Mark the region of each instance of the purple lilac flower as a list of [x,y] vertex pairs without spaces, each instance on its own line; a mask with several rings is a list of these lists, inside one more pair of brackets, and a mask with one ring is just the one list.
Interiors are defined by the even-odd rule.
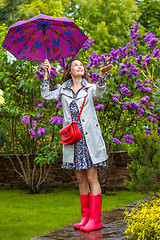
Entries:
[[147,106],[152,107],[154,107],[154,104],[153,103],[149,103],[148,105],[147,103]]
[[140,64],[141,60],[142,62],[143,56],[140,54],[138,57],[136,62],[139,64]]
[[63,123],[63,117],[62,117],[58,115],[57,116],[57,123],[58,125],[62,123]]
[[42,102],[41,104],[40,102],[37,106],[37,107],[42,108],[43,108]]
[[22,122],[26,122],[27,125],[29,125],[30,121],[30,117],[28,116],[24,116],[21,121]]
[[149,87],[144,88],[146,87],[142,87],[141,89],[142,91],[151,93],[151,90],[153,90]]
[[39,80],[43,80],[44,76],[44,73],[39,71],[40,70],[36,70],[36,73]]
[[108,53],[106,53],[100,56],[101,63],[102,61],[104,65],[104,66],[108,65],[107,61]]
[[122,104],[122,107],[125,109],[123,110],[128,110],[128,105],[126,105],[126,101],[125,100]]
[[151,114],[147,119],[150,123],[152,119],[153,123],[158,121],[156,120],[158,119],[155,119]]
[[144,41],[148,43],[148,47],[150,48],[154,48],[156,43],[157,41],[158,43],[158,39],[154,37],[156,36],[152,33],[151,32],[147,32],[145,37],[144,40]]
[[107,77],[110,79],[111,77],[112,79],[112,75],[109,74]]
[[57,122],[57,116],[54,116],[48,121],[54,124]]
[[126,67],[130,67],[134,66],[133,63],[128,62],[124,63],[126,64]]
[[45,129],[41,127],[39,127],[37,131],[37,134],[40,135],[42,134],[40,133],[45,133]]
[[33,119],[32,124],[32,128],[33,128],[37,125],[37,121],[36,120],[34,121]]
[[148,47],[150,48],[154,48],[156,43],[158,42],[158,39],[156,38],[152,38],[149,43]]
[[134,75],[139,76],[139,72],[138,74],[139,68],[135,67],[133,63],[131,63],[131,67],[128,75],[127,76],[128,79],[130,79],[132,75]]
[[115,94],[113,97],[113,101],[118,102],[119,102],[120,95],[119,94]]
[[63,67],[64,70],[66,66],[66,59],[64,58],[59,60],[58,61],[61,67]]
[[88,38],[82,46],[82,47],[84,50],[88,50],[91,46],[93,43],[94,42],[96,41],[94,40],[89,41],[89,36],[87,36]]
[[118,73],[121,75],[125,75],[128,71],[127,67],[126,69],[126,64],[123,64],[119,67],[123,69]]
[[37,119],[39,119],[43,116],[42,115],[38,113],[36,116]]
[[97,104],[99,105],[95,106],[95,110],[98,111],[100,110],[104,110],[104,105],[102,104]]
[[[55,67],[53,66],[51,66],[51,71],[50,72],[49,79],[52,78],[54,78],[58,76],[58,74]],[[37,77],[41,80],[43,80],[44,76],[44,73],[38,70],[36,70]],[[42,69],[43,72],[44,70],[42,64],[38,66]]]
[[129,55],[128,54],[126,51],[127,49],[127,46],[123,48],[121,48],[120,45],[117,52],[119,56],[119,58],[124,58]]
[[141,117],[142,117],[144,112],[145,112],[146,108],[147,107],[142,106],[142,108],[137,109],[137,114]]
[[148,96],[146,96],[142,98],[141,97],[140,102],[141,104],[145,104],[146,103],[149,98],[150,100],[150,97]]
[[131,56],[136,57],[137,49],[135,46],[132,51],[132,49],[129,50]]
[[116,138],[113,138],[112,141],[113,142],[121,145],[122,144],[120,140]]
[[138,78],[136,81],[137,85],[137,89],[139,89],[145,92],[147,92],[151,93],[151,89],[152,90],[150,87],[146,87],[145,89],[144,84],[146,82],[140,83],[140,81]]
[[57,124],[63,123],[63,117],[62,117],[58,115],[54,116],[48,121],[54,124],[57,122]]
[[158,46],[156,46],[153,51],[152,53],[153,57],[155,57],[160,58],[160,49],[159,51]]
[[160,132],[160,127],[157,127],[157,131]]
[[92,82],[93,83],[94,83],[98,82],[100,74],[93,73],[91,76]]
[[128,49],[130,49],[130,45],[132,44],[128,43],[126,45],[127,50]]
[[130,90],[124,86],[121,88],[121,93],[122,93],[127,96],[130,97]]
[[122,68],[126,68],[126,64],[122,63],[120,67],[120,68],[124,69]]
[[52,85],[51,90],[55,90],[59,88],[55,87],[57,86],[53,86]]
[[62,108],[62,103],[60,101],[56,106],[56,107],[58,110],[61,106]]
[[125,140],[123,141],[133,144],[134,142],[130,139],[134,139],[134,137],[130,135],[123,135],[123,139],[121,140]]
[[138,29],[138,25],[140,25],[136,22],[134,22],[133,30],[132,28],[130,31],[131,37],[130,38],[132,41],[132,45],[135,46],[141,42],[137,40],[137,36],[139,36],[139,33],[136,33]]
[[149,62],[153,59],[151,57],[150,59],[150,54],[148,54],[143,60],[143,62],[141,62],[141,66],[144,68],[146,68],[146,63],[148,67],[149,66]]
[[138,103],[136,103],[132,100],[129,105],[129,108],[135,110],[136,110],[140,107]]
[[111,53],[109,55],[109,60],[110,64],[112,61],[118,63],[118,57],[117,59],[119,51],[117,49],[117,51],[112,47],[111,49]]
[[35,130],[31,128],[29,131],[29,136],[30,134],[33,138],[37,138],[35,131]]
[[92,53],[89,58],[90,58],[90,62],[88,63],[87,68],[88,69],[93,66],[95,66],[92,68],[95,68],[101,64],[101,58],[98,56],[100,55],[94,52],[92,52]]
[[50,78],[54,78],[58,76],[58,74],[55,67],[53,66],[51,66],[50,77],[48,78],[52,77]]
[[147,135],[151,134],[151,130],[145,129],[145,131]]

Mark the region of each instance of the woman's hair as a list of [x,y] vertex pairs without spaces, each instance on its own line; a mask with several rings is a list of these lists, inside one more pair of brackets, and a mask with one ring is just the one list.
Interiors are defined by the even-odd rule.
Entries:
[[62,79],[63,83],[64,82],[72,78],[70,73],[71,69],[72,62],[76,60],[80,61],[83,65],[84,69],[84,76],[83,74],[84,79],[85,79],[89,82],[91,82],[91,80],[83,63],[83,61],[77,58],[73,58],[75,59],[70,59],[67,64],[65,68],[64,73]]

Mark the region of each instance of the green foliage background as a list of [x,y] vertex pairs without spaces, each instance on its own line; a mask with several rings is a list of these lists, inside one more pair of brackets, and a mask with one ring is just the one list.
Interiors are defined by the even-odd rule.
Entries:
[[102,54],[103,53],[109,51],[112,47],[116,48],[119,46],[124,47],[128,41],[130,29],[133,25],[134,21],[136,21],[141,24],[141,32],[147,31],[151,31],[159,37],[160,35],[160,7],[159,0],[136,0],[138,1],[130,0],[83,0],[54,0],[56,1],[48,0],[0,0],[0,24],[5,23],[9,27],[14,23],[19,20],[24,20],[32,17],[41,13],[52,16],[66,16],[75,21],[79,22],[81,27],[86,33],[90,35],[91,39],[95,39],[95,43],[93,45],[94,50]]

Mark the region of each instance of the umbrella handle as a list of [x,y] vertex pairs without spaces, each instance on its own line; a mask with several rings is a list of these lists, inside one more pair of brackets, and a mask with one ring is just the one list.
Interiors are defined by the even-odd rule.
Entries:
[[45,50],[45,59],[48,59],[48,56],[46,44],[46,39],[44,40]]
[[[49,60],[48,59],[48,56],[46,43],[45,32],[43,32],[44,36],[44,40],[45,50],[45,59]],[[49,72],[47,68],[47,79],[49,79]]]

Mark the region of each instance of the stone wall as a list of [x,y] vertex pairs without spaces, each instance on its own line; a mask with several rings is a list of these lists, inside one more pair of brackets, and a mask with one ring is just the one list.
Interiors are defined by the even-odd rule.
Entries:
[[[129,171],[126,169],[127,164],[131,162],[131,158],[128,156],[127,152],[117,152],[115,154],[112,167],[110,171],[109,177],[106,182],[105,175],[106,168],[105,167],[98,169],[100,181],[105,189],[127,189],[124,185],[124,179],[130,179],[129,175]],[[59,188],[63,187],[68,188],[78,188],[78,184],[76,178],[75,178],[73,170],[66,170],[61,168],[62,162],[62,156],[59,156],[52,165],[51,169],[47,178],[43,185],[43,188],[47,189],[54,188]],[[9,159],[6,154],[5,158],[4,156],[0,156],[0,188],[25,188],[26,186],[22,178],[14,171],[11,163]],[[10,155],[11,159],[15,163],[17,168],[20,169],[16,158],[14,155]]]

